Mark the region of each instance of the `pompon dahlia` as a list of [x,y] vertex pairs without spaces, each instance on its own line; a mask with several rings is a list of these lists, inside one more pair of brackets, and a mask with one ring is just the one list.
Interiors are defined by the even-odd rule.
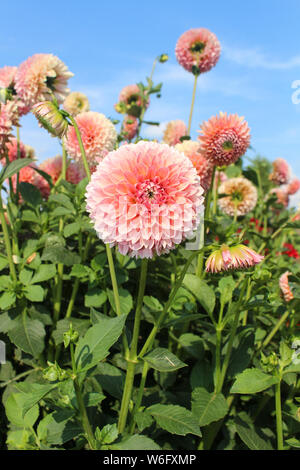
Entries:
[[208,258],[206,262],[206,271],[208,272],[217,273],[223,271],[227,271],[233,269],[243,269],[251,267],[261,262],[264,258],[264,256],[260,255],[250,248],[244,245],[240,244],[235,246],[230,247],[226,245],[222,245],[219,249],[212,252]]
[[269,179],[273,182],[278,185],[287,184],[290,178],[290,169],[289,165],[285,159],[281,158],[278,158],[272,162],[273,170],[271,174],[269,175]]
[[257,190],[255,186],[247,179],[243,177],[235,177],[237,178],[232,178],[225,181],[219,186],[218,191],[220,195],[226,195],[218,199],[218,204],[221,210],[228,215],[233,216],[236,214],[238,216],[242,216],[248,213],[253,210],[257,202]]
[[187,31],[181,35],[177,42],[175,50],[176,57],[180,65],[184,67],[188,71],[197,75],[208,71],[215,66],[220,56],[221,50],[220,44],[215,34],[205,28],[195,28]]
[[115,104],[115,110],[120,113],[127,114],[131,116],[139,117],[141,113],[143,107],[147,108],[150,102],[149,97],[144,96],[144,98],[142,97],[140,89],[137,84],[132,84],[126,86],[121,90],[118,103]]
[[[102,114],[97,112],[88,111],[77,115],[75,119],[80,132],[87,159],[90,166],[94,165],[108,152],[114,149],[117,138],[117,131],[111,121]],[[67,152],[70,157],[81,162],[82,158],[80,148],[74,127],[70,125],[64,139]]]
[[288,281],[288,277],[291,273],[288,271],[287,271],[281,275],[279,279],[279,286],[283,295],[285,301],[287,302],[291,301],[294,297],[294,296],[290,288]]
[[73,116],[75,116],[81,112],[85,112],[90,110],[90,106],[89,101],[86,95],[80,92],[71,92],[66,98],[63,103],[63,107],[67,112]]
[[18,125],[18,110],[16,104],[12,101],[7,101],[6,104],[0,104],[0,158],[4,158],[7,150],[6,145],[12,137],[12,125]]
[[300,187],[300,180],[297,178],[293,178],[288,184],[286,190],[288,194],[289,195],[293,195],[299,191]]
[[[59,178],[61,174],[62,170],[62,165],[63,163],[61,154],[56,156],[45,160],[41,163],[39,168],[43,171],[50,175],[53,183],[55,184]],[[78,184],[86,176],[85,174],[84,167],[78,162],[72,162],[67,160],[66,180],[73,184]]]
[[[7,155],[10,162],[14,161],[14,160],[18,159],[18,144],[17,139],[13,137],[6,143]],[[27,157],[26,148],[24,144],[20,141],[19,145],[19,149],[20,155],[19,153],[19,158],[25,158]],[[1,162],[4,166],[6,163],[6,158],[2,157]]]
[[52,93],[60,104],[62,103],[69,92],[67,87],[68,79],[74,75],[70,72],[65,64],[57,57],[52,54],[39,53],[32,56],[25,60],[18,68],[15,79],[15,88],[19,96],[24,103],[30,107],[39,102],[52,99]]
[[27,114],[29,111],[29,107],[25,105],[21,99],[18,96],[15,89],[15,80],[18,68],[19,67],[13,66],[5,66],[0,69],[0,88],[6,89],[5,91],[7,99],[14,102],[18,109],[18,115],[21,116]]
[[217,166],[230,165],[239,159],[246,151],[250,143],[250,130],[247,122],[236,114],[229,114],[220,112],[219,116],[214,116],[202,124],[200,131],[200,135],[198,138],[201,144],[201,150],[204,156],[213,164]]
[[115,151],[111,152],[100,162],[87,187],[86,197],[87,201],[87,208],[99,237],[105,242],[112,246],[117,245],[122,254],[127,254],[132,257],[147,258],[167,253],[184,240],[192,236],[199,223],[200,213],[203,208],[203,202],[202,191],[196,171],[189,159],[183,154],[165,144],[141,141],[136,144],[125,144]]
[[286,190],[285,188],[277,187],[278,188],[273,188],[270,190],[270,194],[275,194],[277,197],[277,204],[282,204],[285,208],[288,206],[289,202],[289,195]]
[[181,120],[173,120],[168,123],[165,129],[163,136],[163,143],[165,143],[171,146],[173,146],[181,142],[180,138],[187,135],[188,131],[185,123]]
[[[37,186],[38,180],[38,173],[33,169],[38,167],[35,165],[37,164],[33,163],[23,168],[19,171],[19,182],[26,182],[31,184]],[[12,176],[12,182],[14,191],[16,191],[17,181],[17,176],[16,174]]]
[[122,133],[125,139],[129,140],[130,141],[131,140],[137,135],[139,123],[137,118],[133,116],[128,115],[124,117],[123,124]]
[[184,140],[183,142],[175,145],[175,149],[182,152],[190,159],[197,171],[197,173],[200,178],[200,184],[206,193],[209,188],[211,183],[213,168],[211,164],[206,158],[201,155],[200,150],[200,146],[199,142],[190,140]]

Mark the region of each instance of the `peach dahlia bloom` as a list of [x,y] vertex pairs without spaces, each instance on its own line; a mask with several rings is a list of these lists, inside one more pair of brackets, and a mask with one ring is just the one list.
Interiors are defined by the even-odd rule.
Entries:
[[225,194],[225,196],[219,198],[218,203],[221,210],[228,215],[233,216],[236,214],[238,216],[242,216],[253,210],[257,202],[257,190],[255,186],[247,179],[243,177],[235,177],[237,178],[232,178],[225,181],[219,186],[218,191],[221,195]]
[[199,223],[200,213],[203,207],[202,189],[195,169],[189,159],[183,154],[165,144],[141,141],[136,144],[125,144],[115,151],[111,152],[100,162],[87,187],[86,197],[87,201],[87,209],[94,224],[95,229],[101,239],[112,246],[117,245],[122,254],[127,254],[132,257],[147,258],[167,253],[184,240],[192,236]]
[[131,140],[137,135],[138,127],[139,123],[137,118],[133,116],[128,115],[124,118],[123,122],[123,126],[122,133],[125,138],[129,140]]
[[277,204],[282,204],[285,208],[288,206],[289,202],[289,195],[286,190],[285,188],[277,187],[276,188],[272,188],[270,191],[270,194],[275,194],[277,197]]
[[[97,112],[89,111],[76,115],[75,120],[80,132],[88,163],[92,166],[108,152],[114,149],[117,138],[117,131],[111,121],[102,114]],[[75,130],[73,126],[69,126],[68,130],[64,138],[67,152],[70,157],[78,161],[82,160],[81,152]]]
[[7,101],[6,104],[0,103],[0,158],[4,158],[7,150],[6,145],[12,137],[12,126],[18,125],[18,109],[14,101]]
[[83,112],[89,111],[90,109],[89,101],[86,95],[80,92],[71,92],[66,98],[63,103],[63,107],[67,112],[73,116],[75,116],[80,113]]
[[278,158],[272,162],[273,170],[271,174],[269,175],[269,179],[278,185],[287,184],[289,180],[290,176],[290,169],[289,165],[285,159],[281,158]]
[[29,111],[29,107],[25,105],[16,93],[15,86],[15,80],[18,68],[19,67],[13,66],[5,66],[0,69],[0,88],[5,88],[9,91],[11,95],[9,99],[13,101],[16,105],[18,109],[18,115],[21,116],[27,114]]
[[176,145],[174,148],[182,152],[190,159],[197,171],[197,173],[200,178],[200,184],[205,192],[209,189],[211,182],[212,177],[213,167],[200,152],[200,147],[199,142],[190,140],[184,140],[183,142]]
[[145,96],[142,100],[141,91],[137,84],[132,84],[124,87],[121,91],[119,95],[119,102],[114,105],[116,112],[128,114],[132,116],[139,117],[143,106],[148,107],[150,102],[149,97]]
[[[50,175],[54,185],[60,177],[62,170],[62,158],[61,154],[56,156],[45,160],[40,164],[39,168],[43,171]],[[78,162],[67,161],[66,180],[67,181],[73,184],[78,184],[86,176],[83,165]],[[39,186],[42,193],[46,198],[50,195],[50,187],[47,181],[43,177],[43,180]]]
[[173,146],[181,142],[180,138],[187,135],[188,131],[187,130],[186,124],[181,120],[175,120],[168,122],[163,135],[163,143],[165,143],[171,146]]
[[288,277],[291,273],[288,271],[287,271],[281,275],[279,279],[279,286],[283,295],[285,301],[287,302],[291,301],[294,297],[294,296],[290,288],[288,281]]
[[201,144],[201,150],[204,156],[213,164],[217,166],[229,165],[233,163],[246,152],[250,143],[250,130],[247,122],[241,117],[236,114],[229,114],[220,112],[219,116],[214,116],[202,124],[200,131],[200,135],[198,138]]
[[74,75],[68,69],[66,65],[57,57],[52,54],[47,54],[41,53],[39,54],[35,54],[27,59],[19,66],[15,79],[15,87],[18,95],[25,104],[30,107],[41,101],[52,100],[52,93],[53,93],[58,102],[62,103],[69,92],[67,86],[68,80]]
[[[6,143],[7,155],[10,162],[15,161],[18,157],[18,144],[17,140],[14,136]],[[27,156],[25,145],[20,141],[19,146],[20,158],[26,158]],[[4,165],[6,164],[6,159],[3,157],[0,162]]]
[[195,73],[197,75],[200,73],[206,72],[215,66],[220,56],[221,50],[220,44],[215,34],[205,28],[195,28],[187,31],[181,35],[177,42],[175,50],[176,57],[180,65],[184,67],[187,71]]
[[251,267],[261,262],[265,257],[257,253],[252,249],[242,244],[240,244],[235,246],[229,247],[226,245],[222,245],[219,249],[212,252],[208,258],[206,262],[206,271],[208,272],[217,273],[223,271],[227,271],[233,269],[243,269]]
[[297,178],[295,178],[289,182],[286,189],[288,194],[289,195],[293,195],[299,191],[300,187],[300,180]]

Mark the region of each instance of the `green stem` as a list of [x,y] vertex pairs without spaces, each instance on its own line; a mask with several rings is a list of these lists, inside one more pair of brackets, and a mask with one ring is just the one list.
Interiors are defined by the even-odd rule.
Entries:
[[69,115],[69,118],[74,127],[75,131],[78,141],[82,157],[82,159],[86,174],[90,182],[91,176],[91,175],[87,159],[81,136],[81,134],[75,119],[74,120],[73,116]]
[[9,262],[10,274],[13,281],[17,282],[17,276],[15,267],[12,256],[12,251],[8,229],[5,217],[1,193],[1,187],[0,189],[0,220],[2,228],[3,235],[6,249],[8,261]]
[[275,400],[276,420],[277,442],[277,449],[279,450],[283,450],[283,436],[282,419],[281,398],[281,377],[280,377],[278,382],[275,386]]
[[143,300],[146,284],[148,260],[146,259],[142,259],[141,270],[138,295],[135,314],[133,334],[132,340],[129,353],[128,363],[124,388],[119,418],[118,427],[119,433],[123,433],[126,425],[127,417],[132,393],[134,377],[135,373],[135,366],[138,361],[137,358],[137,350],[139,334],[141,319]]
[[135,404],[132,414],[130,425],[130,429],[129,430],[130,434],[133,434],[135,429],[135,424],[134,417],[135,415],[138,411],[141,405],[145,387],[147,376],[149,370],[149,366],[147,362],[144,362],[143,368],[142,370],[141,379],[139,387],[138,393]]
[[194,106],[196,93],[197,84],[198,76],[196,73],[194,76],[194,82],[193,89],[191,106],[190,111],[188,125],[187,131],[187,135],[190,135],[191,125],[193,113]]
[[281,326],[287,319],[290,312],[287,310],[278,321],[262,344],[262,348],[265,348],[269,343],[272,339]]
[[219,178],[216,178],[215,175],[215,171],[212,173],[214,173],[212,182],[213,192],[213,207],[212,214],[215,215],[216,215],[217,211],[218,191],[219,183]]

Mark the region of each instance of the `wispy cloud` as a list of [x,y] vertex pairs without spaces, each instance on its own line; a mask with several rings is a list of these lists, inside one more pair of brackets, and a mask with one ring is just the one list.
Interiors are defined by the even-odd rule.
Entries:
[[285,70],[294,68],[300,66],[300,55],[297,55],[284,60],[278,60],[268,56],[258,48],[240,48],[233,46],[234,47],[225,45],[223,48],[223,54],[226,59],[241,65],[251,68],[261,68],[271,70]]

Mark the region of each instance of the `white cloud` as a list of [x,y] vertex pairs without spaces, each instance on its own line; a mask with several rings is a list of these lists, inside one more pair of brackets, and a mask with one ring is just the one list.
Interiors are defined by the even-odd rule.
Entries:
[[229,46],[223,46],[223,53],[225,58],[240,65],[246,66],[252,68],[262,68],[270,70],[284,70],[294,68],[300,66],[300,55],[297,55],[285,60],[277,60],[273,58],[268,57],[258,48],[241,48]]

